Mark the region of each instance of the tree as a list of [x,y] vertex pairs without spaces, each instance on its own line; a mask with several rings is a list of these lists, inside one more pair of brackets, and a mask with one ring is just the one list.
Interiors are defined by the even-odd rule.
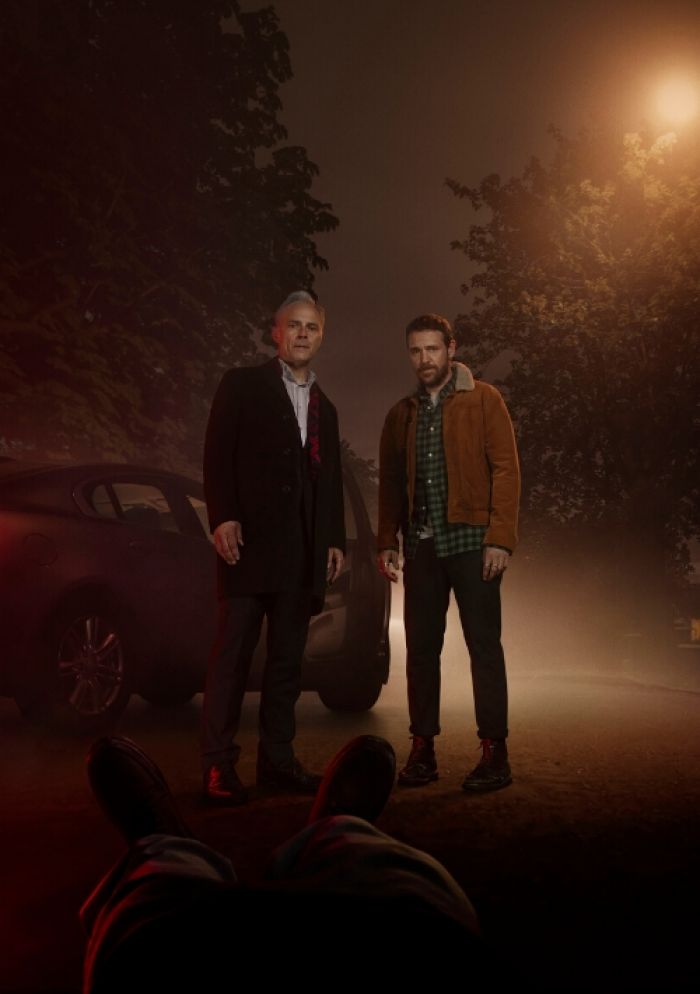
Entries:
[[[554,130],[555,151],[548,165],[533,159],[521,177],[504,182],[490,175],[475,189],[447,180],[454,193],[491,217],[452,245],[480,267],[463,289],[471,298],[471,308],[458,319],[460,340],[469,359],[478,368],[504,353],[510,360],[501,383],[516,421],[524,472],[524,506],[531,520],[586,526],[599,546],[609,546],[620,571],[612,578],[620,591],[639,587],[629,577],[663,577],[663,551],[678,563],[683,542],[700,530],[700,412],[699,403],[700,337],[700,150],[696,140],[668,135],[654,141],[634,133],[619,141],[588,132],[571,141]],[[627,608],[639,617],[650,599],[640,597]]]
[[272,7],[245,14],[233,0],[9,0],[3,10],[0,77],[5,99],[5,175],[0,223],[0,398],[6,449],[61,456],[141,459],[184,470],[197,466],[207,405],[223,367],[253,360],[274,307],[291,289],[313,285],[313,268],[326,265],[315,250],[314,233],[334,228],[338,220],[309,193],[316,169],[301,148],[283,145],[287,133],[278,120],[280,84],[291,76],[287,42]]
[[376,533],[378,516],[378,499],[379,469],[374,459],[367,459],[358,455],[352,448],[346,439],[341,439],[341,457],[345,466],[349,469],[361,493],[365,503],[372,528]]

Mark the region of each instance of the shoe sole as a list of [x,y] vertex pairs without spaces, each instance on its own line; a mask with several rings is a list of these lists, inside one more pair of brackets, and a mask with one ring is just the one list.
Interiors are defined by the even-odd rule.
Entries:
[[461,789],[466,793],[473,793],[490,792],[501,789],[511,785],[513,781],[512,777],[503,782],[495,784],[479,784],[481,785],[462,784]]
[[172,794],[163,773],[154,761],[133,742],[125,738],[115,737],[113,738],[103,738],[94,743],[88,755],[87,767],[88,771],[88,777],[92,787],[91,773],[93,765],[99,764],[101,755],[105,749],[112,751],[120,751],[136,762],[152,776],[172,798]]
[[[346,814],[374,823],[378,819],[385,807],[393,788],[396,774],[396,756],[391,744],[379,736],[361,735],[347,743],[330,761],[324,773],[316,795],[317,800],[309,817],[309,823],[323,817]],[[343,793],[343,775],[361,779],[366,776],[368,785],[363,801],[358,802]]]
[[187,824],[183,819],[176,801],[168,783],[159,766],[133,741],[124,737],[102,737],[93,743],[88,753],[86,765],[88,781],[95,798],[109,820],[113,820],[111,808],[103,803],[101,792],[94,782],[93,775],[95,771],[99,769],[103,753],[110,751],[119,751],[140,765],[142,769],[146,771],[161,788],[166,799],[171,805],[174,813],[179,823],[178,834],[185,838],[195,838]]
[[397,780],[397,785],[403,787],[415,787],[424,786],[436,781],[440,778],[437,772],[427,777],[420,779],[402,779],[400,774]]

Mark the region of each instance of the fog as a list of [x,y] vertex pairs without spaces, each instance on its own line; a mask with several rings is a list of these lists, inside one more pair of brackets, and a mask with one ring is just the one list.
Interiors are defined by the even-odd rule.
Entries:
[[[700,692],[700,642],[689,643],[688,618],[674,620],[671,602],[665,611],[669,623],[655,640],[639,626],[624,623],[619,604],[607,591],[596,591],[596,577],[575,574],[562,565],[544,570],[528,556],[518,557],[517,551],[502,585],[502,638],[509,677],[536,708],[536,685],[526,690],[528,682],[563,678],[575,697],[575,684],[625,684]],[[456,604],[451,597],[442,659],[443,701],[448,707],[462,705],[473,710],[468,657]],[[392,676],[389,689],[390,698],[405,698],[405,646],[403,624],[403,588],[400,581],[393,588],[391,624],[392,652]],[[644,593],[640,582],[639,599]]]

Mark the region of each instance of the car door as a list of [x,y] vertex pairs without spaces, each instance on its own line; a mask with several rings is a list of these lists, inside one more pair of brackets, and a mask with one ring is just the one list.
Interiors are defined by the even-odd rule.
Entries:
[[190,632],[191,621],[188,602],[191,578],[189,546],[183,539],[186,527],[182,513],[169,490],[167,478],[141,472],[122,472],[91,482],[83,493],[97,515],[110,518],[115,523],[109,541],[113,551],[104,567],[113,588],[128,605],[137,623],[137,650],[149,670],[180,656]]
[[184,568],[187,573],[187,597],[183,605],[183,646],[186,646],[191,658],[201,670],[203,677],[216,632],[217,614],[216,553],[209,528],[207,512],[202,485],[193,481],[178,478],[172,485],[171,498],[174,506],[181,505],[182,535]]
[[311,620],[305,655],[310,660],[334,658],[340,654],[344,645],[348,629],[348,610],[358,557],[358,523],[354,503],[345,477],[344,494],[344,510],[346,537],[346,556],[341,573],[327,590],[322,612]]

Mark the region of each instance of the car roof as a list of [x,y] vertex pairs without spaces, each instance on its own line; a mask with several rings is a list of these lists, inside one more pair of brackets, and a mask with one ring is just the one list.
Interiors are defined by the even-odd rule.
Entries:
[[201,489],[201,483],[184,476],[156,468],[118,462],[44,463],[3,459],[0,463],[0,502],[7,507],[33,507],[73,513],[77,511],[76,502],[73,494],[79,485],[87,481],[126,476],[136,480],[140,477],[155,478],[180,484],[188,482]]
[[[178,483],[189,482],[201,489],[202,483],[199,479],[150,466],[116,462],[68,462],[56,463],[22,460],[9,457],[0,457],[0,502],[8,506],[32,506],[72,512],[76,512],[76,500],[73,496],[74,489],[81,483],[108,477],[128,476],[135,477],[141,476],[156,477]],[[365,503],[351,470],[344,463],[343,474],[346,488],[353,494],[354,502],[360,502],[366,515]]]

